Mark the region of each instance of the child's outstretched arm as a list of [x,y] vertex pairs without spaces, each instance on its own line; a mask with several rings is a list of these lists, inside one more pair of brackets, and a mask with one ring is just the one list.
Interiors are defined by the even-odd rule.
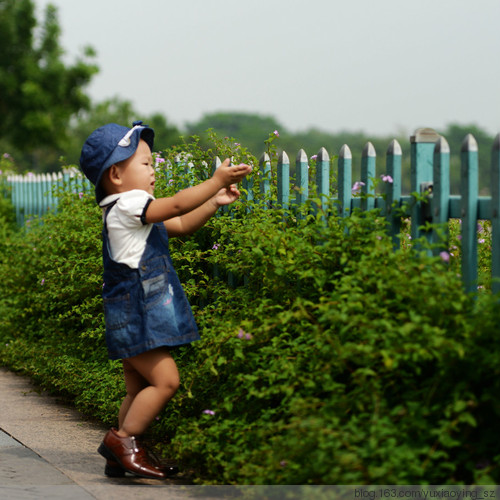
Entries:
[[146,213],[146,223],[152,223],[166,221],[186,214],[200,207],[214,197],[221,190],[239,182],[247,175],[251,172],[252,168],[248,165],[240,164],[241,165],[230,166],[230,160],[226,159],[216,170],[211,178],[199,184],[180,191],[171,197],[165,198],[160,198],[152,201],[149,206]]
[[240,196],[240,192],[234,184],[226,188],[222,188],[216,195],[199,207],[188,213],[181,216],[170,219],[164,222],[164,224],[167,230],[169,237],[188,235],[193,233],[204,225],[217,211],[221,206],[230,204],[237,200]]

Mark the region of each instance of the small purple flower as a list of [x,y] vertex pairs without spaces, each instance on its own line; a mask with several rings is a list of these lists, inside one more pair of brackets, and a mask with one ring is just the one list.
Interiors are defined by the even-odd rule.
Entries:
[[10,154],[8,153],[4,153],[3,156],[3,158],[7,159],[10,158]]
[[449,262],[450,258],[450,254],[447,252],[446,251],[442,251],[441,253],[440,251],[440,256],[443,261],[447,263]]
[[203,414],[210,415],[212,416],[215,415],[215,411],[208,409],[207,409],[203,411]]
[[278,130],[274,130],[273,134],[277,137],[279,137],[279,133]]
[[240,328],[237,335],[238,338],[241,339],[249,340],[253,338],[253,337],[250,333],[246,333],[244,330]]
[[353,186],[352,188],[352,192],[353,194],[357,194],[361,191],[361,187],[366,185],[365,184],[365,183],[360,181],[356,181]]
[[79,192],[78,195],[79,195],[79,199],[82,199],[84,195],[84,193],[83,192]]
[[312,155],[310,159],[312,160],[316,160],[318,156],[317,154],[313,155]]
[[480,238],[479,240],[478,238],[478,243],[481,244],[485,242],[485,239],[484,238]]
[[218,250],[219,246],[219,244],[214,244],[212,248],[214,250]]
[[44,285],[45,281],[44,277],[41,281],[41,285]]
[[287,465],[287,461],[285,460],[281,460],[280,462],[280,466],[282,467],[286,467]]
[[393,178],[389,175],[381,175],[382,182],[393,183]]

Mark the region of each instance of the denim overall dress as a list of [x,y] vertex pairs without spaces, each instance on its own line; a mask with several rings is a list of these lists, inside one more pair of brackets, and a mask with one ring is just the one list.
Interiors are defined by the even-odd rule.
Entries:
[[187,344],[200,338],[191,308],[173,266],[169,252],[167,231],[163,223],[154,224],[147,239],[145,249],[139,263],[138,269],[133,269],[125,264],[115,262],[110,255],[108,233],[105,221],[112,205],[106,208],[103,227],[103,251],[104,277],[103,295],[108,353],[110,359],[128,358],[161,346],[172,347]]

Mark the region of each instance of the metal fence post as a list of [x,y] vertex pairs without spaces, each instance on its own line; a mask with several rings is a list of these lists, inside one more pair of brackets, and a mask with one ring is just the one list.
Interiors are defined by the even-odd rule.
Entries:
[[[411,146],[411,189],[412,193],[421,193],[427,191],[432,184],[433,180],[433,157],[435,144],[440,135],[430,128],[422,128],[416,130],[415,135],[411,136],[410,140]],[[430,240],[431,234],[422,230],[421,226],[425,225],[424,208],[423,203],[415,199],[411,211],[411,235],[413,240],[425,235]]]
[[462,238],[461,242],[462,254],[462,277],[467,291],[474,291],[477,286],[477,224],[478,202],[478,146],[474,137],[469,133],[463,141],[461,151],[461,213],[462,219],[461,232]]
[[401,195],[401,176],[402,154],[402,150],[398,141],[394,139],[389,145],[386,156],[386,174],[391,177],[392,182],[386,182],[386,217],[389,225],[389,229],[392,239],[393,246],[398,249],[400,245],[400,239],[396,236],[400,233],[401,225],[401,216],[396,211],[400,203]]

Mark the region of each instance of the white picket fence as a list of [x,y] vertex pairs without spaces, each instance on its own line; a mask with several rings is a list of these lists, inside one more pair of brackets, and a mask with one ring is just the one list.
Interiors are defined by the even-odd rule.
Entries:
[[11,189],[11,198],[15,209],[17,224],[21,226],[25,224],[27,220],[33,217],[41,217],[51,210],[56,212],[59,203],[58,196],[58,191],[62,190],[76,193],[93,192],[93,185],[75,168],[70,168],[57,173],[28,174],[24,175],[11,175],[7,176],[7,182]]

